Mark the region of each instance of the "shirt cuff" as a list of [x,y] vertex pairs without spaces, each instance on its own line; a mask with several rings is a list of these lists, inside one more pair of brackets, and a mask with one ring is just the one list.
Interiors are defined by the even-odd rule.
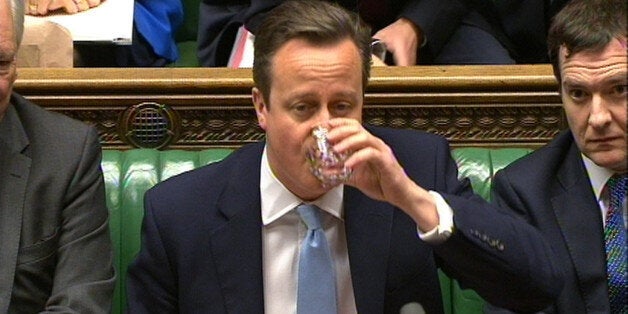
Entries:
[[420,239],[430,244],[439,244],[445,241],[451,236],[454,227],[453,218],[453,210],[447,203],[440,194],[434,191],[428,191],[434,198],[438,216],[439,216],[439,223],[436,227],[429,231],[423,233],[417,226],[417,231]]

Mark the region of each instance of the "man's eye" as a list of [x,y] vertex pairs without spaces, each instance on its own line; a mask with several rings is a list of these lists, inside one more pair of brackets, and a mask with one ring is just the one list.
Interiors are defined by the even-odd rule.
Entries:
[[582,101],[587,95],[585,91],[578,89],[574,89],[570,90],[569,93],[568,93],[570,97],[571,98],[576,101]]
[[624,85],[617,85],[613,87],[613,93],[619,96],[625,97],[625,96],[628,92],[628,85],[622,84]]
[[351,111],[353,107],[351,104],[347,103],[339,103],[334,105],[334,110],[337,115],[342,116],[347,114]]
[[308,117],[315,112],[316,106],[306,103],[300,103],[293,105],[290,109],[293,113],[294,115],[299,117],[302,119],[304,119]]
[[293,110],[299,112],[303,112],[307,111],[309,106],[308,106],[305,104],[298,104],[293,106]]
[[3,73],[8,72],[8,71],[11,67],[13,63],[12,59],[11,61],[2,60],[1,62],[0,60],[0,71]]

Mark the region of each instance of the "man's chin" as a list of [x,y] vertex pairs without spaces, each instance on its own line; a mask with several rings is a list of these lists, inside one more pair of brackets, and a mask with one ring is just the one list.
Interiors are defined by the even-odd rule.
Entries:
[[593,161],[597,165],[604,168],[611,169],[616,172],[620,173],[624,173],[628,170],[628,166],[627,155],[625,151],[609,150],[611,151],[599,151],[587,154],[586,153],[587,157]]

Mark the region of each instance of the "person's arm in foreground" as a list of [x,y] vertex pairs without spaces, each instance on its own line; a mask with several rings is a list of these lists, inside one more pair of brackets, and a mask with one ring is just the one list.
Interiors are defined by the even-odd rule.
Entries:
[[[535,311],[545,308],[557,297],[562,287],[562,274],[552,259],[551,249],[538,231],[523,220],[508,214],[489,204],[473,193],[467,180],[460,182],[457,178],[457,167],[450,154],[449,147],[444,139],[442,143],[434,144],[436,168],[433,175],[443,177],[438,192],[452,209],[454,226],[451,236],[441,244],[434,244],[434,249],[441,261],[441,267],[450,275],[467,287],[476,290],[480,295],[494,304],[517,311]],[[331,119],[329,137],[337,152],[353,152],[344,165],[353,170],[353,175],[347,184],[356,187],[372,198],[391,203],[411,216],[423,233],[437,228],[439,221],[435,197],[410,178],[407,173],[415,172],[422,165],[409,165],[411,158],[403,157],[406,169],[402,168],[390,147],[380,139],[369,133],[358,121],[349,119]],[[406,143],[411,146],[418,147],[426,143]],[[404,139],[404,143],[411,141],[409,137]]]

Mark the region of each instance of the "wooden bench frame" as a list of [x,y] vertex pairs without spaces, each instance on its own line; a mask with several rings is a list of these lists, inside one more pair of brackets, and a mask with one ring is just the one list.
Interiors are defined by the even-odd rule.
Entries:
[[[61,69],[19,68],[15,90],[42,107],[68,115],[96,126],[105,148],[123,149],[132,147],[127,138],[130,122],[124,119],[132,109],[143,104],[156,104],[169,110],[175,129],[171,135],[172,141],[164,148],[199,149],[213,147],[236,147],[246,143],[263,139],[264,135],[257,123],[250,96],[253,83],[250,69],[204,68],[82,68]],[[538,148],[567,126],[550,65],[516,65],[512,66],[427,66],[374,68],[365,98],[364,121],[374,125],[424,130],[446,136],[454,146],[497,147],[501,146]]]

